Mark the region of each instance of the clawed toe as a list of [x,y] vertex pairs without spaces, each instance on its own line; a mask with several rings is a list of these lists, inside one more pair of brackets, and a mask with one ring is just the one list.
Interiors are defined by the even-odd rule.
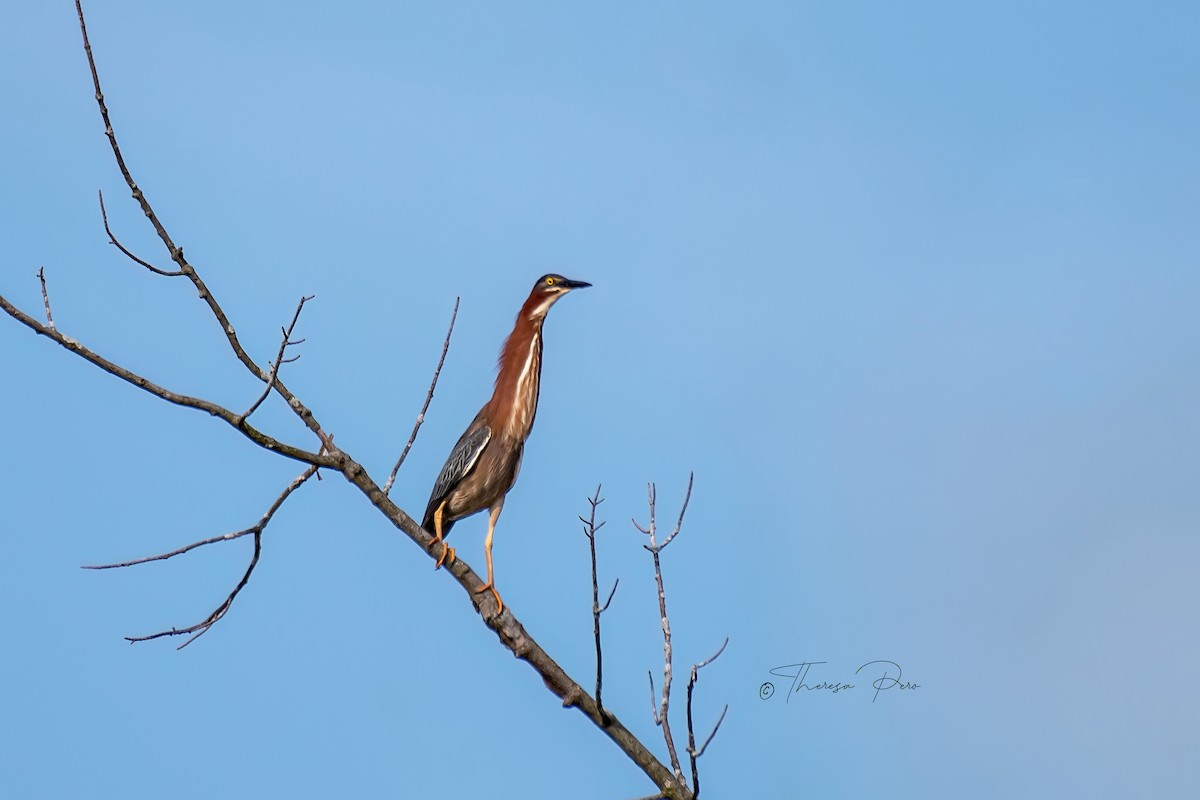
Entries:
[[493,584],[490,582],[475,590],[477,594],[486,591],[490,591],[495,599],[498,607],[497,614],[503,613],[505,606]]
[[435,564],[435,570],[439,569],[445,564],[452,565],[456,560],[456,556],[455,549],[443,544],[443,549],[441,555]]

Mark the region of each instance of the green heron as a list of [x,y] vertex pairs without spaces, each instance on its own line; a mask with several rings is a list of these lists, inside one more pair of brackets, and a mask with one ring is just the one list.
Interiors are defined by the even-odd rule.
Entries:
[[455,550],[443,542],[455,522],[485,509],[489,511],[488,530],[485,542],[488,582],[476,592],[491,591],[501,613],[505,607],[494,585],[492,550],[494,529],[508,492],[514,485],[520,468],[524,444],[532,429],[538,404],[542,349],[542,328],[547,312],[556,301],[572,290],[591,286],[587,282],[571,280],[556,274],[547,274],[539,279],[519,312],[513,329],[502,348],[493,394],[458,440],[435,481],[421,526],[432,533],[443,549],[434,569],[455,561]]

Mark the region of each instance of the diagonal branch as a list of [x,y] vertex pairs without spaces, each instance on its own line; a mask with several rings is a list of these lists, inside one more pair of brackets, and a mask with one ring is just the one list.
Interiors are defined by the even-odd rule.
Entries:
[[340,466],[340,457],[336,454],[314,453],[282,443],[243,422],[239,423],[239,415],[215,403],[201,399],[172,392],[125,368],[103,357],[55,329],[40,323],[11,304],[7,299],[0,295],[0,309],[38,334],[46,336],[73,353],[97,366],[106,372],[170,403],[203,411],[228,423],[260,447],[295,460],[315,465],[336,468]]
[[[260,559],[262,543],[262,534],[274,515],[292,493],[302,485],[317,472],[318,467],[310,466],[290,483],[276,499],[255,525],[245,531],[254,535],[254,549],[252,558],[243,576],[225,600],[207,617],[202,621],[186,628],[174,628],[145,636],[125,637],[131,644],[165,637],[191,634],[189,638],[176,649],[182,649],[205,633],[228,612],[238,594],[247,584]],[[153,560],[164,559],[196,547],[222,539],[236,537],[219,537],[215,539],[198,542],[174,552],[122,564],[108,565],[108,567],[126,566]]]
[[[467,598],[505,648],[534,669],[551,693],[562,700],[564,707],[574,707],[598,728],[667,795],[676,800],[689,800],[691,794],[683,781],[679,779],[610,711],[602,711],[596,703],[528,633],[510,610],[495,615],[492,595],[478,593],[485,583],[461,557],[443,571],[460,584]],[[0,309],[39,334],[44,335],[109,373],[168,402],[205,411],[226,421],[264,449],[317,466],[338,469],[393,526],[402,532],[434,561],[440,553],[432,536],[384,494],[382,490],[359,463],[343,451],[311,453],[275,441],[246,424],[237,429],[236,414],[213,403],[172,393],[85,348],[76,341],[34,320],[0,296]],[[193,627],[206,629],[226,613],[233,599],[228,599],[205,622]],[[256,558],[232,596],[242,589],[256,563]],[[179,635],[185,631],[164,631],[159,636]]]
[[[526,631],[510,610],[498,615],[494,614],[491,595],[477,592],[485,584],[463,559],[459,558],[445,570],[460,584],[469,601],[497,636],[503,646],[534,669],[551,692],[562,700],[564,707],[575,707],[607,736],[665,793],[680,800],[688,800],[691,795],[685,784],[655,757],[652,752],[609,711],[602,711],[596,703]],[[264,449],[316,466],[338,469],[393,525],[404,533],[433,559],[438,556],[433,537],[388,498],[360,464],[340,450],[333,453],[310,453],[276,441],[247,424],[237,427],[237,414],[213,403],[173,393],[83,347],[80,343],[34,320],[0,296],[0,309],[37,333],[45,336],[109,373],[168,402],[205,411],[224,420]],[[136,640],[203,632],[224,615],[249,578],[260,552],[260,533],[256,538],[256,555],[243,578],[229,598],[204,621],[188,629],[166,631]]]
[[[541,678],[549,691],[562,700],[563,706],[576,708],[620,748],[665,794],[676,800],[690,800],[691,794],[684,781],[678,778],[651,753],[649,749],[608,710],[602,711],[596,703],[526,631],[508,605],[503,613],[495,615],[491,595],[478,592],[485,583],[461,557],[442,570],[459,583],[470,603],[507,650],[530,665]],[[434,538],[385,495],[360,464],[345,454],[341,471],[391,523],[421,548],[431,560],[436,560],[441,551]]]
[[[203,410],[226,421],[261,447],[313,466],[303,475],[318,474],[316,467],[336,468],[383,515],[433,559],[437,557],[433,538],[392,501],[359,463],[332,444],[332,436],[324,432],[311,413],[276,377],[275,388],[309,429],[321,439],[323,446],[319,453],[312,453],[280,443],[245,424],[236,425],[238,415],[211,402],[172,393],[83,347],[79,343],[34,320],[0,296],[0,308],[37,333],[46,336],[113,375],[171,403]],[[445,570],[463,589],[468,600],[504,647],[533,668],[551,693],[561,699],[563,707],[575,707],[651,779],[663,796],[678,800],[690,800],[692,795],[681,775],[677,758],[673,758],[675,772],[658,760],[616,717],[599,706],[525,630],[510,609],[499,612],[491,595],[481,595],[482,579],[460,558]],[[221,326],[237,358],[255,376],[268,385],[272,377],[245,352],[225,314],[195,270],[169,236],[132,177],[117,144],[101,88],[79,0],[75,0],[81,31],[105,132],[126,183],[180,271],[191,281]],[[190,633],[201,635],[224,615],[248,581],[260,557],[262,529],[255,533],[255,554],[244,576],[224,603],[203,622],[186,631],[174,630],[135,640]],[[277,508],[293,489],[289,487],[272,508]],[[308,478],[303,477],[293,483],[297,486]]]
[[[95,97],[105,128],[105,133],[120,171],[138,204],[181,273],[189,279],[216,319],[236,356],[250,372],[265,383],[269,383],[271,379],[269,372],[261,368],[244,349],[231,322],[203,280],[184,256],[183,249],[175,244],[132,175],[119,146],[101,86],[88,34],[80,0],[76,0],[75,4],[85,51],[95,91]],[[275,388],[301,420],[332,452],[336,453],[329,436],[325,434],[310,410],[280,381],[275,380]]]
[[457,296],[448,329],[443,345],[442,351],[423,405],[417,417],[410,437],[383,487],[383,494],[388,494],[394,483],[397,475],[409,452],[416,438],[430,404],[447,354],[459,307],[461,297]]

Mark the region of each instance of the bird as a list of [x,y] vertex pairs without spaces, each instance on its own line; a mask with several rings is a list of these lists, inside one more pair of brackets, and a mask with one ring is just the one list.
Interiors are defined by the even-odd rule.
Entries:
[[458,440],[435,480],[421,525],[443,549],[434,569],[456,560],[455,550],[443,542],[455,522],[488,509],[488,528],[484,546],[487,566],[487,581],[476,593],[490,590],[497,603],[497,615],[503,612],[504,604],[495,586],[492,556],[493,534],[507,494],[515,484],[520,468],[525,443],[531,432],[537,410],[542,362],[542,330],[547,313],[556,302],[571,291],[592,286],[587,282],[569,279],[553,273],[540,277],[519,311],[513,328],[501,349],[493,393]]

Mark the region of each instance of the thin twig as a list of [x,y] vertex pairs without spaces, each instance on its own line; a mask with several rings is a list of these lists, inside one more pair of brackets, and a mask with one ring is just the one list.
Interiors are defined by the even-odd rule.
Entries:
[[169,271],[158,268],[135,255],[116,239],[109,225],[103,198],[102,190],[98,190],[100,208],[102,213],[103,226],[111,244],[116,246],[119,250],[131,260],[158,275],[170,277],[184,276],[182,270]]
[[659,714],[653,678],[653,672],[648,670],[649,683],[650,687],[650,703],[652,712],[652,716],[656,725],[662,725],[662,719]]
[[44,266],[39,268],[37,276],[40,282],[41,292],[44,304],[47,322],[48,327],[52,330],[56,328],[52,316],[51,309],[44,272]]
[[685,496],[676,525],[671,534],[656,548],[660,551],[666,548],[673,540],[680,531],[684,517],[689,504],[694,480],[694,472],[689,474],[689,480]]
[[291,322],[287,328],[281,328],[282,334],[282,340],[276,357],[271,364],[270,374],[263,392],[255,401],[240,417],[238,421],[239,425],[243,424],[246,419],[251,416],[270,394],[272,390],[276,386],[278,374],[282,364],[294,362],[300,355],[288,359],[284,359],[284,353],[289,346],[297,345],[303,343],[304,339],[292,341],[291,337],[305,303],[314,298],[314,294],[301,297]]
[[456,297],[448,330],[443,345],[442,351],[423,405],[417,417],[410,437],[383,487],[384,495],[388,494],[394,483],[397,475],[409,452],[416,438],[430,404],[447,354],[459,307],[461,297]]
[[615,582],[606,601],[602,607],[599,602],[596,544],[596,534],[606,523],[602,520],[598,525],[595,520],[597,507],[604,501],[600,496],[601,486],[598,485],[596,492],[588,501],[590,505],[590,513],[588,518],[578,517],[584,526],[583,531],[589,542],[593,600],[593,625],[596,656],[596,703],[603,717],[607,715],[601,702],[602,680],[602,657],[600,617],[610,604],[619,583],[619,577]]
[[[702,756],[709,744],[713,739],[718,731],[720,726],[724,719],[728,709],[728,704],[725,704],[722,712],[712,730],[699,749],[695,751],[695,758]],[[698,785],[698,777],[697,780],[697,787]]]
[[[254,534],[254,549],[252,558],[243,576],[225,600],[202,622],[182,629],[176,628],[144,636],[125,637],[131,644],[164,637],[193,634],[176,649],[182,649],[205,633],[228,612],[238,594],[247,584],[260,559],[262,534],[274,515],[292,493],[302,485],[317,472],[318,467],[312,465],[289,483],[256,524],[246,531]],[[131,564],[168,557],[177,553],[128,563]],[[182,552],[209,542],[198,542],[177,552]]]
[[619,584],[619,578],[614,580],[614,584],[604,604],[600,607],[599,612],[601,614],[607,610],[611,602]]
[[697,761],[715,736],[724,718],[728,708],[727,703],[712,731],[698,750],[695,744],[692,704],[694,686],[697,682],[699,670],[710,664],[718,658],[726,648],[730,640],[727,636],[722,645],[713,655],[699,663],[692,666],[687,687],[686,712],[688,739],[688,746],[687,751],[689,755],[692,778],[692,789],[694,797],[698,800],[700,792],[700,785],[697,766]]
[[198,541],[169,552],[144,557],[124,562],[96,565],[82,565],[81,569],[96,570],[102,570],[128,567],[158,560],[165,560],[188,552],[199,547],[224,541],[230,541],[257,532],[257,526],[221,535]]

